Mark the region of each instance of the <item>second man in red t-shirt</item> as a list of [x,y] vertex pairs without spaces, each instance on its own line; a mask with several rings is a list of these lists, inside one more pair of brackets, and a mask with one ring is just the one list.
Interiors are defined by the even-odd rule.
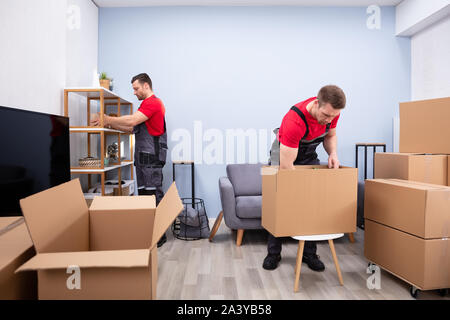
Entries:
[[[271,148],[270,159],[270,165],[279,165],[280,169],[294,169],[294,165],[311,165],[320,164],[316,150],[317,146],[322,142],[328,155],[328,168],[339,168],[339,162],[337,154],[337,142],[336,127],[341,111],[345,106],[346,102],[345,94],[338,86],[330,85],[321,88],[317,96],[308,99],[297,104],[290,109],[283,119],[280,128],[273,131],[278,135]],[[269,270],[276,269],[281,258],[282,245],[281,238],[277,238],[269,233],[268,244],[268,253],[263,263],[263,268]],[[304,249],[303,260],[313,271],[322,271],[326,268],[316,253],[317,248],[314,241],[306,241]]]

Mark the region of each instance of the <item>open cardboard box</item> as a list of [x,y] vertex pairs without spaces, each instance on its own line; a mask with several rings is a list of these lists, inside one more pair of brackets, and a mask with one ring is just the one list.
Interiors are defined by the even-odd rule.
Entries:
[[447,186],[448,180],[448,155],[409,153],[375,153],[375,170],[374,179],[400,179],[443,185]]
[[156,209],[154,196],[106,197],[96,197],[88,210],[79,181],[76,179],[21,200],[21,206],[37,255],[19,268],[15,272],[32,271],[37,270],[38,278],[38,299],[156,299],[157,275],[157,242],[183,208],[174,182]]
[[15,270],[35,255],[35,251],[23,217],[16,216],[12,217],[0,217],[0,300],[36,299],[37,293],[37,282],[36,275],[32,273],[26,273],[14,274]]
[[346,233],[356,232],[357,188],[357,168],[341,167],[337,169],[330,169],[325,165],[305,165],[296,167],[292,170],[279,169],[275,166],[266,166],[261,168],[262,180],[262,226],[276,237],[289,236]]

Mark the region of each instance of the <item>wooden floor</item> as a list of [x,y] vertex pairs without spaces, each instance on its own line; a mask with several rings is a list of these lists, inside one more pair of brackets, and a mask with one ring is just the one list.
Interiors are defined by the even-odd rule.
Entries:
[[[278,268],[272,271],[263,270],[262,264],[267,252],[267,234],[264,230],[245,231],[242,246],[236,247],[236,231],[231,231],[223,222],[212,242],[207,239],[192,241],[176,240],[168,230],[168,240],[158,251],[158,299],[166,300],[193,299],[219,299],[223,300],[234,299],[253,299],[258,300],[273,299],[277,300],[312,299],[413,299],[409,293],[410,285],[387,272],[381,270],[381,290],[368,290],[366,282],[370,274],[366,274],[367,262],[363,254],[363,245],[364,231],[358,228],[355,237],[355,243],[350,243],[347,236],[335,240],[335,246],[345,286],[340,286],[330,250],[327,241],[319,242],[317,252],[326,267],[325,272],[315,272],[309,269],[306,264],[302,264],[299,292],[294,293],[295,262],[298,242],[288,238],[283,244],[282,259]],[[418,299],[450,299],[449,295],[442,297],[435,291],[424,291],[419,293]],[[214,224],[214,219],[210,219],[210,227]]]

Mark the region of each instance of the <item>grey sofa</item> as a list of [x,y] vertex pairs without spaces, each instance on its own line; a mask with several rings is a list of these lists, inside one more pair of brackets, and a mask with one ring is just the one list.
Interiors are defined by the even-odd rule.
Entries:
[[227,177],[219,177],[219,189],[222,207],[222,210],[216,220],[211,232],[209,240],[212,240],[220,224],[223,217],[227,226],[231,229],[237,230],[237,246],[241,246],[244,230],[247,229],[262,229],[261,223],[262,193],[261,166],[264,164],[232,164],[226,166]]

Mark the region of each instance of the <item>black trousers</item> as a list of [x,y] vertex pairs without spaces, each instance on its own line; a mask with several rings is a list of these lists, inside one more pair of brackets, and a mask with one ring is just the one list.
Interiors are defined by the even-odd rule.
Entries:
[[[269,232],[268,241],[268,254],[275,255],[281,254],[282,248],[282,240],[287,238],[289,237],[275,237],[271,234]],[[317,248],[316,242],[314,241],[305,241],[303,255],[305,255],[316,254]]]
[[[269,231],[268,242],[268,254],[272,254],[275,255],[281,254],[282,248],[282,241],[283,237],[274,237]],[[304,255],[316,254],[317,248],[316,242],[314,241],[305,241],[304,249],[303,254]],[[320,164],[320,162],[318,158],[310,160],[302,161],[297,161],[293,164],[295,165],[316,165]]]
[[156,189],[151,190],[147,190],[144,188],[138,189],[138,195],[155,195],[156,199],[156,204],[157,206],[164,196],[164,191],[163,193],[162,187],[156,187]]

